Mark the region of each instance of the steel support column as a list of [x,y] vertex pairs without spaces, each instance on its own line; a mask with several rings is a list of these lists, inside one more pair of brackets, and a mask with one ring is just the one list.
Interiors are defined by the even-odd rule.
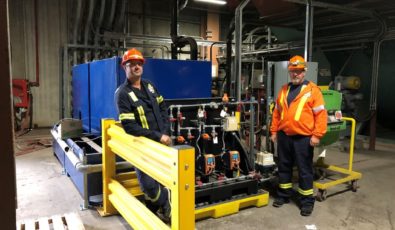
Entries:
[[2,229],[16,229],[16,193],[14,147],[13,117],[13,113],[11,95],[11,80],[10,45],[9,43],[8,0],[0,0],[0,68],[1,72],[0,83],[0,107],[2,111],[0,114],[0,118],[3,123],[0,137],[1,139],[2,152],[0,155],[0,173],[2,176],[2,182],[5,186],[0,191],[0,195],[2,199],[0,221]]

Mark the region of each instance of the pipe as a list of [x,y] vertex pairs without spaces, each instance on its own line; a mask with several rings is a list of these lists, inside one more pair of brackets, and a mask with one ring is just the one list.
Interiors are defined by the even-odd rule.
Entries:
[[305,35],[304,59],[308,62],[312,61],[312,53],[313,27],[313,8],[311,5],[312,0],[307,0],[306,9],[306,18]]
[[229,30],[227,35],[226,46],[226,51],[227,49],[226,56],[226,73],[225,77],[224,82],[226,82],[225,92],[228,93],[229,96],[234,97],[234,94],[231,94],[231,81],[233,80],[231,74],[232,76],[232,43],[233,37],[232,35],[235,29],[235,23],[234,18],[231,22]]
[[[77,3],[76,18],[73,33],[73,42],[74,44],[78,44],[78,37],[79,25],[81,17],[82,5],[82,0],[77,0]],[[77,63],[77,51],[74,51],[73,54],[73,65],[76,65]]]
[[40,73],[40,67],[39,69],[40,64],[39,53],[39,41],[38,22],[38,7],[37,0],[34,0],[34,18],[35,22],[34,26],[35,32],[35,50],[36,68],[36,77],[35,82],[30,82],[29,85],[33,87],[39,87],[40,83],[39,77]]
[[[88,174],[92,173],[101,172],[102,170],[103,165],[101,164],[84,164],[81,159],[78,158],[73,150],[70,149],[70,148],[65,141],[61,139],[59,135],[55,130],[56,129],[51,129],[51,133],[54,139],[59,145],[65,153],[65,154],[77,171]],[[116,162],[116,168],[118,169],[122,169],[129,168],[133,167],[129,162],[125,161],[121,162]],[[79,156],[82,158],[82,155]]]
[[[98,34],[100,33],[100,29],[102,25],[102,22],[104,17],[104,13],[106,2],[106,0],[101,0],[100,11],[98,19],[98,22],[96,28],[96,32],[94,31],[95,36],[94,41],[94,46],[98,46],[99,41],[99,37]],[[95,52],[95,59],[98,59],[98,53],[95,49],[94,54]]]
[[221,44],[227,44],[224,42],[213,42],[210,46],[210,59],[212,62],[212,48],[214,45]]
[[[358,9],[350,7],[342,6],[334,4],[327,3],[315,1],[311,1],[311,6],[315,7],[319,7],[329,9],[335,11],[344,13],[349,14],[354,14],[364,16],[371,18],[372,18],[378,21],[380,25],[380,30],[377,35],[376,38],[378,38],[382,37],[386,30],[386,25],[384,20],[376,13],[374,12],[375,11]],[[306,0],[286,0],[284,1],[291,2],[301,4],[306,4]]]
[[125,0],[121,0],[120,9],[120,13],[116,15],[118,15],[118,16],[115,23],[114,30],[117,31],[121,30],[122,29],[122,25],[124,21],[126,10],[126,5],[127,1]]
[[[93,11],[95,6],[95,0],[90,0],[89,3],[89,8],[88,15],[85,26],[84,41],[84,45],[88,45],[89,30],[89,26],[90,27],[93,15]],[[84,61],[86,62],[90,61],[88,59],[89,52],[87,51],[86,51],[84,53]]]
[[172,2],[173,4],[172,11],[171,26],[170,31],[171,29],[171,34],[170,32],[172,42],[173,42],[171,46],[171,55],[172,59],[177,59],[177,54],[180,53],[177,48],[181,48],[188,44],[190,47],[190,59],[193,60],[197,60],[198,52],[197,48],[197,43],[195,39],[191,37],[188,37],[178,36],[178,16],[180,11],[185,8],[186,5],[188,1],[184,0],[184,1],[180,8],[179,7],[179,0],[173,0]]
[[[253,105],[251,104],[250,109],[250,125],[249,142],[250,147],[249,149],[250,165],[254,165],[255,160],[254,155],[254,146],[255,140],[254,142],[255,134],[254,130],[255,124],[255,110]],[[256,99],[252,96],[250,99],[250,103],[254,102],[255,100]],[[259,103],[258,104],[259,106]]]
[[111,6],[110,10],[109,19],[108,18],[107,23],[105,27],[109,30],[113,29],[112,28],[112,26],[114,18],[116,6],[117,0],[112,0],[111,2]]
[[233,79],[236,79],[236,91],[237,89],[236,95],[237,101],[241,101],[241,52],[242,32],[242,21],[243,11],[244,7],[248,4],[250,0],[243,0],[237,7],[235,13],[235,62],[236,64],[234,70],[235,70],[233,74],[236,74],[236,77]]

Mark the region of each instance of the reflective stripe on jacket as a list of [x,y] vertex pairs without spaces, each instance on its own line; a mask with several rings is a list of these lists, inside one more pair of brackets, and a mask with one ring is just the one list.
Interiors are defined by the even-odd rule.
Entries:
[[139,98],[137,93],[134,92],[132,87],[127,80],[118,88],[115,94],[115,98],[119,115],[119,118],[125,131],[129,134],[136,136],[143,136],[159,142],[162,135],[163,134],[169,135],[168,112],[163,97],[149,81],[142,79],[141,80],[142,89],[149,98],[143,99]]
[[273,112],[272,122],[270,130],[273,134],[281,130],[285,132],[288,135],[296,135],[313,136],[320,138],[326,133],[327,125],[327,112],[324,106],[324,102],[322,94],[318,86],[311,82],[307,83],[309,84],[303,86],[300,92],[288,107],[287,98],[289,90],[289,84],[284,85],[278,95],[275,108]]

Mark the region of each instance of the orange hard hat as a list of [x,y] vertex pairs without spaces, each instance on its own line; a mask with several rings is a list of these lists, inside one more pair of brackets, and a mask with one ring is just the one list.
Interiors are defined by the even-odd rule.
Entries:
[[304,58],[298,55],[294,56],[289,60],[288,69],[289,70],[305,70],[306,68],[306,63]]
[[144,65],[145,60],[141,52],[134,48],[131,49],[125,52],[122,58],[122,65],[123,65],[127,62],[131,60],[139,60],[143,62]]

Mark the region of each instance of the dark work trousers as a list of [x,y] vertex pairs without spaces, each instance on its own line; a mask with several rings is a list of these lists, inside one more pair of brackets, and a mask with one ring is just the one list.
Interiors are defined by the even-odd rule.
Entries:
[[146,174],[142,171],[136,168],[135,169],[140,186],[141,189],[145,195],[146,199],[150,200],[153,204],[159,206],[163,207],[166,203],[168,199],[168,190],[164,188],[161,184]]
[[278,161],[279,183],[278,196],[280,197],[289,198],[292,194],[292,175],[294,163],[298,167],[299,185],[298,191],[300,194],[300,205],[304,205],[308,203],[314,203],[313,190],[313,178],[314,174],[313,169],[313,160],[314,148],[310,144],[310,136],[304,136],[300,135],[288,136],[280,130],[277,134],[277,141]]

